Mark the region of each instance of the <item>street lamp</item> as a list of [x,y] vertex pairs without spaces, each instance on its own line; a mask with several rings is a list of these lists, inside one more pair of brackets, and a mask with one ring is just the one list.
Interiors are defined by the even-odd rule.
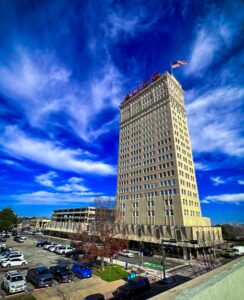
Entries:
[[165,265],[166,253],[164,249],[164,240],[162,240],[161,249],[162,260],[161,263],[163,267],[163,277],[165,281],[166,278],[166,270]]
[[166,240],[162,239],[161,242],[161,249],[162,259],[161,263],[163,267],[163,276],[165,281],[166,279],[166,267],[165,267],[166,253],[164,247],[164,242],[176,243],[176,240],[174,239]]

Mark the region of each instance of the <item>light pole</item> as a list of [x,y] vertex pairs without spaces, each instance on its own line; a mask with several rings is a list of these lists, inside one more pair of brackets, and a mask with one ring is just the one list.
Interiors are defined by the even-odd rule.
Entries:
[[161,249],[162,259],[161,263],[163,267],[163,278],[165,281],[166,277],[166,270],[165,265],[166,253],[164,249],[164,240],[162,239]]
[[174,243],[175,245],[176,241],[175,239],[166,240],[162,239],[161,242],[161,252],[162,258],[161,263],[163,267],[163,276],[165,281],[166,279],[166,269],[165,264],[166,256],[166,252],[164,248],[164,242],[170,243]]

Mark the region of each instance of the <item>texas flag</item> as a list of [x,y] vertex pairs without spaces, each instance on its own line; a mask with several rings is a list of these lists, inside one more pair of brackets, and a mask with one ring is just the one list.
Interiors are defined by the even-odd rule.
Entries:
[[171,68],[175,68],[183,66],[187,64],[187,62],[183,60],[177,60],[179,61],[175,61],[171,63]]

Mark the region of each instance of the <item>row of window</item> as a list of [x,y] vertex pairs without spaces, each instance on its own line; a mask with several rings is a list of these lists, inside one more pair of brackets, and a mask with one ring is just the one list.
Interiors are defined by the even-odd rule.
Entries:
[[184,215],[187,216],[193,216],[194,217],[195,216],[200,217],[200,212],[189,210],[184,209]]

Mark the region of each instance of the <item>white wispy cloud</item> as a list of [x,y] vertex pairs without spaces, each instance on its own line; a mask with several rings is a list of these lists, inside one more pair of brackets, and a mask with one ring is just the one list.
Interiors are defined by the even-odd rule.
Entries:
[[14,201],[18,201],[20,203],[24,205],[60,205],[75,203],[84,203],[91,202],[95,199],[94,198],[101,195],[100,193],[85,192],[75,193],[70,193],[50,192],[42,190],[30,193],[16,194],[11,195],[11,197]]
[[129,37],[133,37],[137,32],[144,31],[144,32],[152,28],[152,27],[156,22],[160,16],[162,16],[163,11],[161,11],[159,5],[157,10],[154,10],[154,14],[152,15],[150,10],[154,8],[153,4],[150,8],[150,2],[146,3],[149,5],[145,5],[145,3],[137,2],[139,3],[133,3],[130,8],[121,6],[114,6],[114,8],[110,7],[106,8],[106,13],[105,20],[102,24],[103,30],[104,28],[105,35],[112,43],[115,38],[123,38],[124,36]]
[[[64,65],[59,63],[57,58],[54,54],[39,51],[35,52],[19,46],[15,50],[15,54],[12,60],[0,67],[0,76],[2,79],[0,83],[0,90],[18,106],[25,112],[25,115],[31,126],[42,129],[47,133],[51,131],[54,133],[56,126],[64,127],[87,142],[91,142],[102,134],[108,132],[97,129],[94,125],[97,116],[104,109],[113,108],[117,107],[122,98],[122,89],[123,77],[112,61],[108,53],[104,58],[103,65],[99,68],[85,82],[78,82],[73,78],[71,69]],[[60,123],[57,114],[63,118]]]
[[241,138],[243,134],[242,125],[242,119],[240,105],[241,107],[241,102],[244,96],[244,89],[241,87],[226,86],[210,90],[198,96],[197,93],[191,93],[192,99],[186,99],[190,102],[187,107],[189,126],[191,134],[191,139],[194,152],[216,152],[223,153],[228,156],[235,156],[239,158],[243,157],[244,151],[244,140]]
[[5,152],[12,156],[23,159],[33,161],[40,164],[48,166],[55,169],[66,171],[70,171],[78,173],[89,173],[101,175],[112,175],[116,173],[115,168],[112,166],[99,161],[93,161],[87,158],[80,149],[71,149],[63,148],[60,144],[47,140],[43,140],[30,137],[20,130],[15,126],[8,126],[3,134],[0,138],[0,144]]
[[45,174],[39,175],[35,177],[35,181],[40,184],[44,186],[50,187],[54,187],[53,179],[57,177],[57,173],[53,171],[51,171]]
[[235,176],[227,177],[219,176],[213,177],[214,176],[210,177],[210,179],[213,183],[216,186],[224,184],[232,183],[236,183],[241,185],[244,184],[244,182],[239,176]]
[[226,183],[228,181],[223,178],[219,176],[216,177],[210,177],[211,180],[215,186],[221,185]]
[[236,194],[228,194],[214,195],[210,195],[204,198],[201,202],[202,203],[209,203],[213,202],[226,203],[231,203],[236,204],[243,203],[244,201],[244,193],[238,193]]
[[195,170],[204,171],[208,171],[212,169],[210,165],[209,167],[209,164],[204,164],[203,162],[197,161],[198,162],[194,162]]
[[34,180],[43,186],[44,186],[48,187],[56,191],[71,193],[78,192],[78,193],[83,192],[87,192],[90,190],[83,184],[80,183],[84,181],[84,179],[76,177],[72,177],[67,180],[67,183],[60,183],[60,180],[56,180],[58,176],[56,172],[52,171],[50,171],[50,172],[36,176]]
[[[188,68],[184,69],[187,74],[192,73],[195,77],[203,76],[208,67],[214,62],[219,61],[224,53],[229,51],[235,39],[239,38],[242,22],[243,14],[237,12],[239,7],[238,3],[225,2],[224,9],[220,9],[214,2],[208,7],[208,15],[198,21],[195,27],[196,38],[192,46]],[[235,18],[230,18],[231,15],[235,15]]]

